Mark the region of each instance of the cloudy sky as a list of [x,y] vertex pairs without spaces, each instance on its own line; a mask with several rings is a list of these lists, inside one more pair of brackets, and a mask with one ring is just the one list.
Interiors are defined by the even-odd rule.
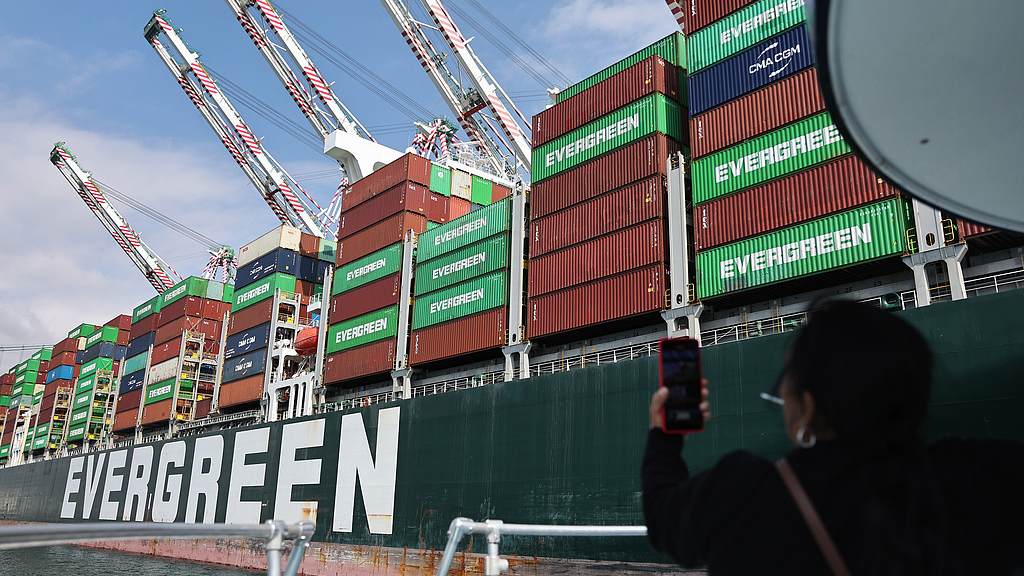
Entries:
[[[0,300],[0,347],[56,343],[81,322],[101,324],[151,298],[156,293],[47,158],[55,142],[63,140],[94,179],[218,242],[238,248],[277,225],[277,221],[141,35],[154,10],[163,9],[215,78],[245,90],[232,101],[269,153],[320,202],[328,202],[338,183],[337,164],[317,151],[318,140],[224,2],[208,0],[166,0],[152,5],[136,0],[73,3],[9,2],[0,21]],[[446,4],[479,56],[528,118],[545,107],[544,88],[558,84],[557,78],[508,39],[500,51],[491,42],[503,33],[474,7],[483,4],[516,36],[545,58],[572,84],[676,30],[664,0],[528,0],[524,1],[446,0]],[[411,123],[426,111],[437,116],[451,116],[381,5],[374,0],[337,2],[283,0],[275,4],[295,33],[308,29],[330,42],[303,46],[344,103],[381,143],[403,151],[415,133]],[[184,276],[199,274],[207,261],[204,247],[122,203],[113,202],[144,241]],[[400,103],[393,106],[356,78],[361,64],[386,81],[371,84]],[[525,58],[540,73],[540,81],[511,60],[506,50]],[[0,352],[0,371],[22,360],[20,352]]]

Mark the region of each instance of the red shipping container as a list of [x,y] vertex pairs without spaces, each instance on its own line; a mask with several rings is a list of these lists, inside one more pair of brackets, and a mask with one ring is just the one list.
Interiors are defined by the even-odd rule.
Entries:
[[584,202],[541,218],[534,219],[530,224],[530,252],[531,258],[654,218],[660,218],[664,215],[665,195],[665,179],[661,175],[652,177],[591,199]]
[[155,331],[160,315],[159,313],[154,313],[132,324],[129,334],[129,341],[133,340],[147,333]]
[[959,239],[964,240],[977,237],[996,232],[999,230],[957,218],[956,222],[958,229]]
[[[453,196],[449,198],[449,215],[451,220],[452,220],[465,215],[472,211],[472,201]],[[493,187],[492,189],[492,195],[493,193]]]
[[118,396],[116,411],[119,413],[130,411],[137,412],[146,389],[143,387]]
[[410,181],[427,186],[430,184],[431,162],[425,158],[412,153],[408,153],[391,163],[365,176],[350,186],[344,193],[342,204],[342,212],[349,210],[373,196],[405,181]]
[[145,405],[142,408],[142,415],[140,424],[144,426],[159,423],[165,423],[171,418],[171,409],[174,401],[172,398],[162,401]]
[[[178,357],[181,350],[181,336],[158,346],[154,346],[150,362],[150,366]],[[215,340],[206,340],[203,345],[203,353],[216,354],[219,350],[219,341]],[[195,354],[194,350],[187,353],[191,356]]]
[[138,408],[123,412],[120,412],[115,415],[112,427],[112,432],[124,432],[133,430],[135,429],[138,417]]
[[492,196],[491,201],[492,203],[497,202],[510,196],[511,194],[511,189],[507,187],[496,184],[493,184],[492,189]]
[[302,232],[300,236],[299,253],[302,255],[315,257],[319,255],[320,242],[320,238],[314,235]]
[[46,376],[46,372],[39,371],[37,374],[36,384],[45,384]]
[[51,355],[57,355],[66,352],[75,353],[80,350],[80,341],[85,339],[71,338],[66,338],[55,345]]
[[825,109],[825,105],[819,89],[816,68],[812,67],[754,92],[690,118],[689,123],[690,142],[692,157],[696,159],[810,116]]
[[607,192],[644,179],[656,174],[665,174],[668,154],[680,151],[680,143],[662,134],[654,134],[533,185],[531,192],[530,209],[533,218],[539,218]]
[[127,315],[121,314],[108,322],[103,326],[109,326],[118,328],[120,330],[126,331],[130,330],[131,324],[131,315]]
[[157,346],[178,337],[180,337],[183,331],[193,331],[203,333],[207,339],[219,340],[221,335],[221,323],[216,321],[198,317],[186,316],[160,327],[156,332],[154,343]]
[[203,304],[205,299],[193,296],[187,296],[164,307],[159,313],[159,319],[155,327],[159,328],[184,316],[202,317]]
[[437,360],[489,349],[496,349],[507,345],[507,307],[500,307],[491,310],[413,331],[410,338],[410,365],[417,365]]
[[877,176],[855,156],[847,155],[837,160],[737,193],[694,207],[693,226],[696,250],[700,251],[851,208],[898,195],[898,190]]
[[579,93],[535,115],[532,120],[532,147],[538,147],[592,121],[653,93],[661,93],[679,102],[686,89],[685,80],[680,84],[680,69],[657,55],[653,55]]
[[448,197],[430,191],[429,186],[410,182],[403,182],[359,205],[351,210],[341,214],[339,226],[339,238],[345,238],[353,234],[402,211],[413,212],[425,216],[429,221],[443,223],[448,221],[449,207]]
[[44,391],[44,396],[41,400],[40,405],[40,414],[46,411],[50,411],[52,414],[52,409],[55,402],[56,394],[45,395]]
[[130,330],[121,330],[119,329],[117,338],[115,342],[117,346],[126,346],[130,340]]
[[385,220],[371,226],[338,242],[336,266],[342,266],[397,242],[403,241],[406,230],[412,230],[418,235],[427,230],[427,218],[419,214],[403,211]]
[[222,322],[225,314],[231,310],[231,303],[208,299],[203,299],[202,312],[201,317]]
[[705,27],[755,1],[756,0],[666,0],[668,5],[684,33],[688,36]]
[[527,332],[530,338],[534,339],[601,323],[665,309],[666,290],[665,270],[660,264],[648,267],[529,299]]
[[396,339],[387,339],[326,356],[324,366],[324,381],[326,385],[344,387],[345,381],[374,374],[387,374],[394,370]]
[[533,297],[653,264],[660,264],[664,270],[667,255],[666,232],[666,222],[660,218],[614,232],[537,257],[531,257],[529,267],[529,296]]
[[[40,361],[38,372],[44,376],[44,383],[45,381],[45,376],[51,368],[51,360]],[[54,364],[55,367],[58,364]]]
[[231,335],[239,333],[269,321],[273,318],[273,298],[268,298],[267,300],[247,307],[231,314],[227,334]]
[[301,295],[301,305],[308,305],[310,298],[316,291],[316,284],[312,282],[300,280],[296,280],[295,293]]
[[48,423],[52,420],[53,412],[53,405],[51,400],[51,405],[46,407],[41,405],[40,410],[38,416],[36,420],[37,426]]
[[17,378],[16,374],[12,373],[4,373],[0,375],[0,385],[12,385],[16,382]]
[[264,389],[264,375],[260,374],[225,384],[221,384],[218,399],[218,403],[219,407],[229,407],[254,402],[258,402],[262,397]]
[[397,273],[332,297],[329,319],[330,324],[335,324],[389,306],[397,304],[400,298],[401,278],[401,273]]
[[195,419],[199,419],[204,418],[208,416],[211,410],[212,404],[212,397],[207,397],[198,401],[196,405],[195,415]]

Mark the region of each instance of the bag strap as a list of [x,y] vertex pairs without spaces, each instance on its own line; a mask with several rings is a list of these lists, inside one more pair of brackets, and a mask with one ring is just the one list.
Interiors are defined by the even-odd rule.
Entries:
[[785,459],[781,459],[775,463],[776,467],[786,486],[795,501],[800,512],[811,531],[814,538],[832,571],[835,576],[850,576],[850,573],[810,500],[798,479]]

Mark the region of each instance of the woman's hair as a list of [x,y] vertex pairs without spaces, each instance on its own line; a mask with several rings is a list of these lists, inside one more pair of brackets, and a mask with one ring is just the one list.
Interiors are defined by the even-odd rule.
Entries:
[[786,371],[798,394],[807,391],[813,397],[818,413],[841,441],[857,443],[907,444],[919,439],[919,429],[926,413],[931,381],[932,355],[927,343],[915,329],[896,315],[853,301],[829,300],[811,314],[809,322],[799,332],[791,349]]

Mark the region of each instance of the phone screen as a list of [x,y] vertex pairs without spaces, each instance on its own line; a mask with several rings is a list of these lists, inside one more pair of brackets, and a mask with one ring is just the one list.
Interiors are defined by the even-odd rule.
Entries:
[[669,396],[663,408],[663,429],[667,432],[690,432],[702,430],[704,426],[703,416],[700,410],[701,398],[701,372],[700,349],[696,340],[688,338],[662,339],[659,343],[660,385],[669,389]]

